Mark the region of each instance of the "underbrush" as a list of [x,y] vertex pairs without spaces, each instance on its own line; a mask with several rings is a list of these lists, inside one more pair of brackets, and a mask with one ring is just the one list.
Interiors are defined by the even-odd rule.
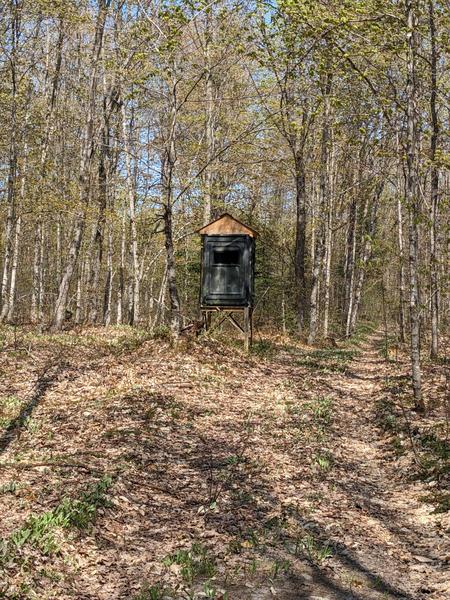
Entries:
[[299,366],[303,366],[308,368],[325,372],[338,372],[345,373],[349,362],[357,355],[357,349],[326,348],[328,349],[319,349],[304,353],[301,357],[296,359],[296,364]]
[[377,329],[378,325],[371,321],[363,321],[358,323],[354,332],[350,338],[344,342],[346,346],[357,346],[365,341],[367,337],[374,333]]
[[445,512],[450,510],[450,495],[447,491],[450,484],[450,444],[448,423],[425,417],[420,417],[412,411],[412,403],[409,391],[409,380],[407,376],[400,375],[396,377],[386,378],[384,386],[384,396],[376,403],[375,418],[379,427],[391,436],[390,443],[396,457],[406,456],[411,459],[411,467],[408,475],[413,479],[419,479],[425,481],[433,490],[421,499],[435,505],[436,512]]
[[55,508],[40,515],[31,515],[25,522],[23,526],[15,531],[7,538],[0,539],[0,565],[14,561],[16,554],[23,546],[28,545],[34,547],[44,555],[52,555],[60,552],[60,541],[59,531],[66,529],[86,530],[95,522],[99,508],[110,506],[107,493],[112,484],[112,479],[108,476],[104,476],[101,480],[90,487],[78,498],[64,498]]
[[251,353],[256,356],[260,358],[271,358],[275,355],[276,351],[276,346],[274,342],[268,339],[261,339],[261,340],[254,342],[251,348]]
[[152,339],[160,339],[159,331],[154,333],[149,330],[125,325],[102,327],[78,327],[58,333],[41,332],[35,329],[15,328],[3,325],[0,330],[0,349],[7,350],[9,356],[27,358],[30,350],[47,347],[57,348],[61,351],[74,349],[99,352],[103,354],[110,354],[118,355],[136,350],[145,342]]
[[166,557],[163,561],[164,566],[171,568],[174,565],[178,567],[182,578],[187,583],[192,584],[198,578],[210,578],[216,574],[216,560],[213,556],[203,544],[196,542],[188,549],[181,549]]
[[188,599],[207,598],[219,600],[227,600],[228,596],[226,592],[218,587],[216,582],[217,566],[217,557],[204,545],[196,540],[189,548],[181,548],[170,554],[163,559],[162,564],[170,575],[178,579],[178,583],[171,585],[160,581],[153,584],[145,583],[139,593],[133,597],[133,600],[160,600],[184,598]]

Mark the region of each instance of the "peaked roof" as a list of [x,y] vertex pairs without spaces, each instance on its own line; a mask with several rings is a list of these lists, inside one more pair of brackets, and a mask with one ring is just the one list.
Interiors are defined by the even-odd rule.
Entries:
[[199,229],[197,232],[202,235],[232,235],[241,234],[248,235],[254,238],[258,237],[258,232],[252,228],[244,224],[228,213],[224,213],[216,219]]

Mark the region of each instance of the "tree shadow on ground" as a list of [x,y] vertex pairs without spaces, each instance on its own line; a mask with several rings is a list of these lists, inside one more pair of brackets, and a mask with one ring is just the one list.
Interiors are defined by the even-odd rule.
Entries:
[[[135,523],[138,538],[161,544],[166,534],[161,534],[161,527],[174,528],[174,518],[186,524],[199,509],[204,509],[204,520],[206,528],[231,537],[241,542],[259,534],[274,511],[278,511],[282,503],[269,478],[251,464],[251,446],[241,440],[235,443],[227,441],[236,430],[236,422],[224,425],[217,436],[212,434],[206,439],[194,434],[185,421],[177,422],[176,415],[168,416],[173,411],[184,410],[182,403],[175,401],[172,395],[146,394],[134,397],[125,396],[108,408],[110,423],[113,419],[125,429],[119,432],[113,443],[120,445],[122,452],[140,473],[139,480],[130,480],[125,473],[122,480],[132,487],[131,494],[138,494],[147,486],[165,494],[164,500],[159,496],[157,503],[150,497],[147,501],[149,515],[140,523]],[[333,543],[334,557],[342,569],[361,575],[374,590],[389,597],[413,600],[412,596],[387,581],[377,569],[366,567],[344,543]],[[303,549],[293,559],[308,564],[312,572],[315,586],[339,600],[362,600],[368,597],[357,591],[349,589],[330,573],[326,566],[315,563]],[[304,580],[293,570],[282,583],[284,600],[311,597]],[[304,532],[313,532],[315,539],[325,542],[329,537],[322,523],[296,515],[297,523]],[[155,425],[164,429],[170,425],[170,440],[154,434],[148,438],[126,433],[145,429],[148,425],[149,411]],[[290,556],[286,549],[295,545],[295,540],[284,534],[275,543],[269,542],[270,553],[275,556]],[[355,490],[343,485],[343,492],[353,498]],[[215,511],[210,505],[220,502],[220,510]],[[119,562],[117,568],[126,570],[126,565]],[[241,422],[240,426],[245,438],[245,424]],[[256,546],[255,553],[264,552]],[[190,436],[189,446],[184,442]],[[160,410],[157,418],[154,410]],[[240,552],[238,543],[236,553]]]
[[[378,573],[374,567],[367,568],[344,543],[333,543],[333,560],[338,562],[340,567],[364,578],[372,589],[383,595],[383,598],[401,598],[405,600],[415,600],[415,597],[405,590],[400,589],[399,587],[388,582],[385,577]],[[344,588],[325,575],[325,570],[314,564],[314,570],[318,579],[322,579],[324,583],[330,590],[339,591],[344,593],[344,598],[349,598],[362,599],[368,597]],[[313,521],[318,539],[327,540],[327,535],[319,523]],[[311,528],[311,521],[307,520],[308,527]]]
[[[253,463],[255,457],[243,412],[233,414],[233,419],[217,421],[210,427],[207,418],[204,427],[199,423],[209,410],[214,410],[214,402],[207,405],[165,393],[156,392],[152,381],[150,388],[115,396],[101,397],[87,419],[80,404],[62,402],[61,408],[73,428],[77,452],[100,449],[102,455],[96,458],[106,470],[116,469],[119,474],[113,490],[115,505],[99,522],[94,543],[101,548],[102,563],[92,564],[92,569],[102,569],[102,578],[86,569],[85,586],[115,577],[114,598],[130,598],[130,582],[142,581],[149,573],[144,571],[147,565],[161,564],[161,553],[173,551],[173,543],[182,544],[185,549],[199,536],[212,533],[217,537],[205,540],[214,548],[215,540],[245,540],[252,530],[259,532],[273,513],[279,512],[286,498],[262,467]],[[393,570],[384,576],[383,561],[389,561],[384,545],[379,543],[368,558],[379,556],[378,562],[364,564],[348,544],[333,541],[334,557],[330,562],[338,571],[346,569],[362,576],[374,589],[366,592],[349,589],[341,577],[327,566],[328,561],[317,565],[303,548],[293,557],[289,550],[295,543],[293,535],[287,532],[268,544],[268,551],[274,559],[285,557],[309,566],[314,580],[309,585],[295,567],[279,581],[283,600],[309,599],[316,595],[336,600],[365,600],[376,597],[413,598],[388,581]],[[58,377],[58,372],[43,372],[32,398],[16,421],[19,429]],[[325,545],[331,537],[325,522],[305,517],[294,515],[302,532],[313,531],[315,538]],[[229,595],[234,600],[261,600],[272,597],[267,584],[263,595],[254,595],[247,589],[247,595]],[[57,433],[58,450],[74,451],[66,429]],[[106,378],[108,367],[93,360],[89,365],[81,365],[77,374],[103,367]],[[342,493],[354,504],[355,490],[352,482],[342,486]],[[305,375],[297,368],[292,368],[291,378],[300,384]],[[94,591],[81,596],[81,590],[76,588],[77,597],[104,598]],[[378,519],[377,507],[368,505],[367,512]],[[347,460],[343,468],[358,470],[358,466]],[[362,495],[378,494],[371,486]],[[264,550],[255,547],[255,555]],[[325,382],[319,379],[320,391]],[[301,466],[302,459],[297,455],[296,459]],[[261,372],[267,367],[256,367]],[[180,378],[178,370],[173,375]],[[273,362],[267,368],[275,368]]]
[[27,420],[32,414],[38,405],[40,404],[46,393],[56,382],[61,373],[66,367],[66,363],[58,361],[57,364],[53,361],[46,365],[38,377],[31,396],[23,405],[19,413],[8,425],[2,433],[0,437],[0,454],[6,451],[10,444],[19,436],[21,431],[26,424]]

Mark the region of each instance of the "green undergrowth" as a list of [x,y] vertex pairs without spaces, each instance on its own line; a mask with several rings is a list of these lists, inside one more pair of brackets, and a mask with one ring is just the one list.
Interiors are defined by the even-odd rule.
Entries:
[[375,409],[375,418],[378,425],[384,432],[390,434],[390,444],[397,457],[408,454],[413,458],[410,477],[425,481],[432,486],[432,491],[422,499],[434,504],[436,512],[446,512],[450,510],[450,494],[446,491],[450,483],[450,444],[448,426],[444,421],[430,424],[425,421],[419,421],[416,414],[411,412],[412,404],[409,389],[409,377],[401,376],[386,378],[384,385],[384,395],[377,401]]
[[450,511],[450,493],[440,490],[434,490],[428,494],[421,497],[421,501],[434,505],[433,513],[438,514],[445,513]]
[[169,555],[164,559],[163,564],[167,567],[174,565],[180,566],[180,572],[182,579],[186,582],[192,584],[198,578],[210,578],[216,574],[216,561],[213,556],[203,544],[196,542],[188,549],[181,549]]
[[7,538],[0,539],[0,564],[13,560],[16,552],[26,545],[32,546],[45,555],[51,555],[59,552],[60,548],[58,532],[65,529],[71,529],[86,530],[95,522],[99,508],[111,506],[107,493],[112,484],[112,480],[110,476],[105,476],[92,486],[77,499],[65,498],[55,508],[40,515],[31,515],[25,522],[23,526],[15,531]]
[[296,364],[311,369],[326,372],[338,372],[345,373],[348,364],[357,354],[357,349],[327,348],[325,349],[318,349],[308,352],[302,354],[302,356],[296,359]]
[[[107,354],[109,353],[117,355],[132,352],[137,349],[145,342],[152,339],[160,339],[159,332],[153,332],[147,329],[122,325],[99,328],[73,329],[57,333],[40,332],[34,329],[21,329],[15,330],[10,326],[1,326],[0,342],[8,351],[10,356],[32,347],[52,346],[62,350],[71,349],[95,351]],[[28,356],[26,351],[24,357]]]
[[255,560],[260,559],[273,557],[274,549],[280,557],[273,559],[272,565],[267,574],[273,580],[279,572],[281,567],[286,573],[289,569],[290,561],[285,558],[280,558],[281,554],[290,559],[297,558],[306,559],[312,563],[319,566],[327,559],[334,555],[334,550],[330,544],[322,539],[320,535],[308,528],[299,526],[299,522],[302,518],[295,507],[289,507],[286,513],[271,517],[262,523],[258,529],[250,529],[234,539],[230,544],[229,551],[233,554],[242,554],[247,553],[247,559],[250,552],[254,553]]
[[228,600],[229,596],[225,590],[228,581],[257,581],[261,584],[271,586],[280,578],[286,577],[292,572],[294,561],[298,559],[305,560],[319,567],[328,559],[334,555],[334,549],[315,532],[298,524],[301,517],[296,508],[292,506],[285,512],[269,517],[258,526],[243,530],[230,541],[227,549],[216,555],[213,548],[208,548],[200,542],[193,542],[190,547],[177,550],[167,556],[163,561],[163,565],[171,574],[171,579],[178,581],[170,586],[165,582],[159,581],[144,584],[140,592],[132,600],[172,600],[209,598],[219,600]]
[[398,360],[398,354],[400,346],[398,340],[397,334],[388,334],[387,337],[383,334],[383,336],[379,340],[377,346],[378,351],[384,360],[391,363],[396,363]]
[[[164,567],[173,574],[176,574],[180,581],[175,590],[160,582],[152,584],[145,583],[139,593],[133,596],[133,600],[161,600],[182,598],[186,599],[209,598],[214,599],[219,597],[215,579],[217,572],[217,559],[209,549],[201,543],[196,541],[188,548],[181,548],[165,557],[162,562]],[[220,600],[226,600],[227,596],[221,589]]]
[[450,483],[449,479],[450,473],[450,445],[449,440],[444,437],[446,433],[444,424],[439,424],[430,429],[416,434],[415,438],[417,446],[420,448],[421,456],[421,463],[419,475],[422,479],[431,480],[435,481],[439,484]]
[[[312,532],[295,526],[295,534],[291,529],[291,524],[285,514],[264,520],[259,528],[244,531],[229,543],[228,552],[215,557],[213,549],[207,549],[202,543],[194,542],[190,548],[177,550],[163,559],[163,564],[178,581],[170,587],[167,583],[157,582],[152,584],[146,583],[137,595],[133,596],[133,600],[174,600],[183,598],[193,600],[208,598],[215,600],[230,600],[225,588],[229,580],[250,582],[258,581],[259,585],[272,586],[279,579],[290,575],[293,570],[293,561],[297,559],[306,560],[319,568],[328,559],[334,555],[334,550],[331,545]],[[233,555],[240,557],[239,563],[232,559],[233,568],[227,562]],[[220,563],[225,557],[225,563]]]
[[251,350],[252,354],[260,358],[272,358],[276,353],[276,347],[275,343],[270,340],[266,339],[262,339],[253,343]]
[[8,396],[0,396],[0,431],[6,429],[11,426],[19,413],[22,405],[22,400],[18,396],[10,395]]
[[366,321],[364,322],[360,322],[356,327],[355,331],[351,337],[347,340],[346,340],[345,344],[351,346],[357,346],[364,342],[365,340],[377,330],[378,326],[375,322]]

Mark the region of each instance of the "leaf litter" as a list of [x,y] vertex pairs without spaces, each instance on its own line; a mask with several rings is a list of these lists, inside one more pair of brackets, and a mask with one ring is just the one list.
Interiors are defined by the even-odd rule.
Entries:
[[[406,373],[405,362],[392,364],[381,359],[376,333],[360,346],[358,353],[317,351],[292,342],[271,341],[271,353],[247,355],[215,340],[184,340],[178,348],[126,327],[68,332],[54,337],[25,332],[0,354],[0,406],[3,429],[0,433],[0,598],[120,599],[185,598],[249,599],[280,598],[401,598],[441,600],[448,595],[449,538],[448,512],[436,512],[429,490],[445,494],[446,475],[432,465],[424,477],[411,477],[415,460],[404,428],[386,430],[378,418],[380,402],[393,395],[391,383]],[[445,420],[439,400],[445,394],[441,370],[433,368],[425,382],[433,392],[433,411],[420,421],[408,410],[417,445],[429,430],[438,431]],[[51,520],[50,526],[54,544],[25,543],[10,549],[19,533],[39,539],[39,527],[31,534],[23,534],[27,527]],[[81,527],[61,520],[61,506],[82,508]],[[107,477],[107,501],[86,503],[86,497]],[[398,394],[394,389],[393,418],[401,421]],[[427,447],[421,444],[421,457],[429,459]]]

